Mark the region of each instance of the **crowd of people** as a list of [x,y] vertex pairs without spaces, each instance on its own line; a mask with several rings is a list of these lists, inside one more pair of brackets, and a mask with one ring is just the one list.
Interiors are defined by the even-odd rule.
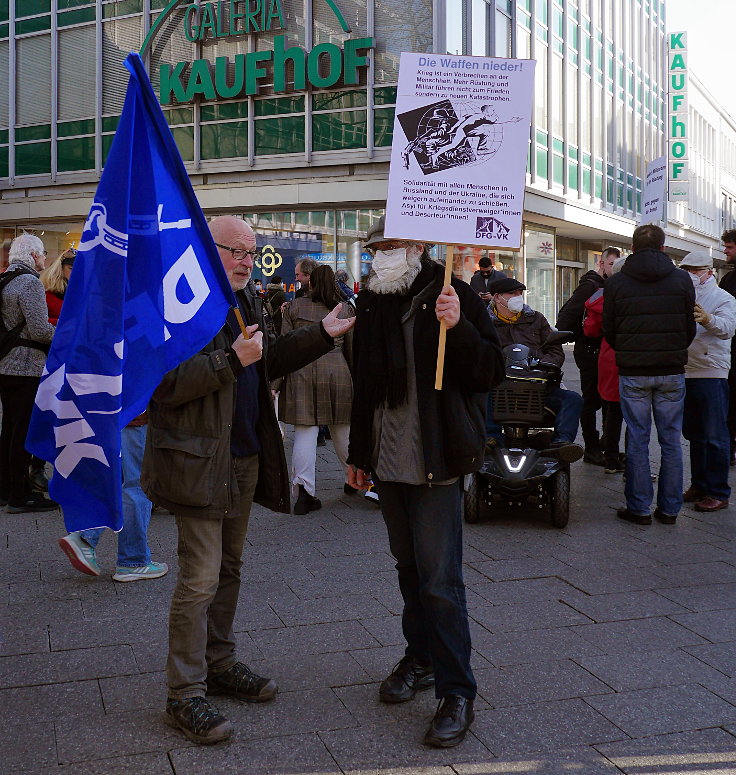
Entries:
[[[429,245],[385,236],[383,217],[367,232],[363,248],[372,256],[371,272],[356,297],[343,274],[305,257],[296,264],[300,293],[288,302],[279,276],[258,288],[251,275],[258,252],[254,230],[239,217],[212,218],[209,227],[245,326],[244,332],[233,308],[209,345],[165,375],[144,413],[122,431],[123,520],[114,579],[123,582],[162,577],[169,566],[152,560],[147,538],[152,504],[170,510],[176,521],[178,575],[170,606],[165,721],[197,744],[212,744],[229,738],[235,730],[209,698],[221,694],[256,703],[275,699],[276,680],[259,675],[238,658],[233,624],[240,594],[242,557],[253,502],[279,513],[306,515],[321,508],[315,466],[320,434],[327,429],[344,472],[344,494],[366,493],[379,502],[403,600],[404,654],[378,688],[380,701],[400,704],[432,686],[440,704],[423,737],[426,745],[447,748],[461,743],[473,721],[476,691],[462,567],[462,492],[464,476],[479,470],[489,449],[504,443],[502,427],[493,420],[493,389],[506,375],[502,347],[524,343],[539,363],[559,372],[566,356],[561,345],[548,343],[552,327],[545,317],[524,302],[525,285],[482,259],[470,285],[456,278],[444,285],[444,268],[430,259]],[[555,417],[549,453],[568,463],[579,459],[625,476],[625,503],[617,516],[635,524],[650,524],[653,492],[648,439],[653,415],[662,452],[654,517],[674,524],[685,499],[701,512],[729,507],[728,465],[736,462],[736,383],[731,358],[736,322],[736,270],[717,284],[709,252],[690,252],[677,267],[664,251],[665,232],[650,223],[635,229],[629,257],[609,247],[560,311],[556,328],[571,332],[583,396],[554,383],[544,401]],[[0,443],[0,501],[12,513],[54,510],[58,505],[43,495],[46,477],[23,447],[32,408],[76,254],[65,250],[45,271],[46,253],[39,237],[22,233],[11,244],[9,269],[0,276],[0,396],[4,413]],[[96,577],[101,572],[95,552],[102,530],[87,530],[65,536],[58,541],[75,569]],[[443,386],[435,390],[437,350],[442,326],[447,337]],[[684,491],[681,434],[690,443],[691,483]],[[280,422],[294,426],[291,466],[287,462]],[[723,234],[727,262],[736,265],[736,230]],[[621,450],[621,428],[626,422],[626,442]],[[584,450],[575,441],[581,428]],[[596,417],[602,408],[602,435]]]

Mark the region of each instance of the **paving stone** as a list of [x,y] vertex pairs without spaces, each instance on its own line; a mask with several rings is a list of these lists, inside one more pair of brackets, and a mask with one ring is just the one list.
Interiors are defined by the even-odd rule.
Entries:
[[494,605],[509,603],[521,603],[545,600],[558,600],[566,594],[573,591],[569,585],[557,578],[541,578],[539,579],[527,579],[495,582],[491,582],[481,585],[474,586],[474,590],[484,598]]
[[590,623],[591,619],[575,610],[566,604],[555,600],[548,600],[523,604],[487,606],[480,608],[474,608],[471,612],[472,618],[482,625],[490,632],[509,632],[521,630],[561,627],[568,625]]
[[43,623],[32,620],[12,622],[6,619],[0,619],[0,656],[6,656],[33,653],[49,652],[49,636],[48,627]]
[[199,747],[173,750],[170,755],[176,775],[280,775],[287,773],[330,775],[341,775],[341,771],[317,734],[288,735],[241,742],[237,733],[230,743],[207,748]]
[[0,690],[0,727],[5,724],[12,724],[22,718],[32,718],[43,721],[51,721],[67,717],[88,716],[94,713],[104,714],[104,708],[97,680],[75,680],[69,682],[12,688]]
[[147,775],[175,775],[168,757],[164,752],[156,754],[143,754],[124,757],[104,758],[91,762],[77,762],[64,766],[58,766],[27,769],[15,773],[15,775],[121,775],[121,773],[143,773]]
[[688,683],[704,683],[708,681],[717,684],[724,680],[724,675],[717,670],[710,668],[699,659],[683,650],[661,649],[647,651],[633,649],[625,653],[599,656],[578,657],[575,661],[602,681],[617,691],[624,691],[678,685]]
[[280,653],[290,653],[299,655],[348,651],[359,648],[369,648],[381,645],[358,622],[349,621],[345,622],[329,623],[317,625],[308,625],[288,628],[284,630],[258,630],[251,633],[252,638],[258,648],[265,653],[274,650]]
[[712,775],[729,775],[736,771],[736,740],[722,729],[704,729],[698,731],[686,732],[654,736],[643,739],[596,745],[596,749],[627,775]]
[[592,744],[624,739],[626,735],[617,727],[580,699],[538,703],[516,707],[481,711],[477,713],[472,732],[495,754],[500,757],[505,754],[551,750],[569,746],[571,741],[581,744]]
[[620,775],[620,771],[606,758],[590,747],[584,746],[577,746],[548,752],[536,752],[532,755],[513,756],[503,755],[489,762],[453,765],[453,770],[459,775],[546,775]]
[[513,706],[553,700],[575,698],[591,694],[603,694],[612,692],[610,687],[570,660],[561,660],[540,663],[479,670],[475,671],[479,694],[494,708]]
[[705,641],[700,636],[664,617],[652,617],[652,618],[618,621],[576,626],[572,628],[576,634],[596,646],[604,653],[629,652],[638,649],[642,650],[658,648],[668,649],[674,647],[688,645],[696,645]]
[[727,584],[717,584],[702,586],[675,588],[657,588],[656,591],[663,596],[678,603],[692,611],[698,612],[733,608],[733,600],[736,599],[736,582]]
[[6,722],[0,725],[0,756],[2,760],[0,766],[2,773],[14,773],[19,770],[34,767],[55,765],[57,761],[55,733],[53,722],[21,720],[16,718],[13,722]]
[[271,653],[263,660],[250,663],[250,667],[259,674],[266,675],[275,680],[281,693],[309,689],[339,687],[370,682],[373,678],[350,653],[336,652],[337,653],[305,655],[298,660],[294,660],[293,657]]
[[686,648],[687,652],[693,655],[702,661],[731,677],[736,677],[736,641],[692,647]]
[[664,586],[685,587],[736,582],[736,565],[720,561],[697,564],[659,566],[652,571],[669,583]]
[[504,634],[475,634],[473,640],[473,649],[495,666],[510,665],[555,660],[565,657],[574,659],[580,656],[602,653],[597,647],[577,634],[573,628],[556,628],[524,631],[523,637],[519,633]]
[[657,546],[643,545],[639,551],[646,557],[658,565],[667,566],[675,566],[687,564],[706,563],[718,561],[734,564],[734,555],[710,542],[702,542],[690,543],[684,542],[680,545]]
[[362,619],[361,623],[368,632],[383,645],[402,645],[405,643],[402,628],[401,616],[397,615],[392,616]]
[[580,570],[574,568],[560,573],[560,578],[575,589],[591,595],[608,594],[622,592],[651,589],[662,585],[661,578],[645,568],[627,567],[618,566],[597,570],[593,568]]
[[647,590],[640,590],[633,592],[624,592],[609,594],[586,595],[580,594],[565,597],[565,603],[573,609],[585,615],[595,622],[603,622],[661,616],[688,612],[684,607],[654,592]]
[[74,621],[82,622],[83,618],[82,604],[80,599],[71,599],[67,600],[40,600],[25,604],[11,605],[0,607],[0,626],[12,627],[17,623],[32,622],[45,625],[57,622]]
[[300,601],[296,604],[284,605],[277,603],[272,604],[274,611],[286,626],[362,619],[366,617],[379,617],[388,614],[386,607],[370,595],[353,595],[347,594],[339,598]]
[[346,775],[383,775],[388,772],[400,775],[450,775],[458,763],[493,761],[494,756],[470,733],[461,746],[451,749],[436,749],[425,746],[421,742],[433,714],[433,710],[422,719],[408,717],[396,722],[382,724],[364,725],[356,729],[349,729],[320,733],[321,738],[334,759]]
[[49,626],[49,637],[52,651],[62,651],[87,647],[127,644],[166,639],[168,624],[165,616],[159,615],[153,617],[149,615],[142,618],[133,618],[121,626],[119,614],[117,618],[89,619],[54,623]]
[[586,702],[622,729],[631,737],[642,737],[714,726],[736,722],[736,706],[726,702],[701,686],[687,685],[642,690],[595,697],[586,697]]
[[130,711],[148,708],[161,710],[165,708],[167,693],[166,677],[163,671],[152,672],[133,675],[99,679],[99,687],[106,712],[111,713]]
[[[569,566],[551,557],[542,558],[528,558],[512,560],[477,561],[471,562],[470,566],[485,576],[494,581],[527,579],[558,576],[560,571],[569,570]],[[466,557],[465,563],[469,562]]]
[[669,618],[707,639],[713,642],[732,641],[736,640],[736,607],[728,609],[708,612],[671,615]]
[[93,649],[84,649],[46,654],[35,654],[4,657],[0,658],[0,688],[9,688],[19,686],[28,686],[135,673],[137,669],[130,646],[116,646]]
[[98,758],[102,755],[106,758],[120,757],[149,752],[165,752],[173,748],[191,745],[181,733],[167,726],[163,720],[162,710],[138,709],[132,712],[109,714],[102,717],[88,718],[87,723],[83,723],[79,720],[62,720],[56,723],[56,737],[59,762],[63,764],[92,760]]

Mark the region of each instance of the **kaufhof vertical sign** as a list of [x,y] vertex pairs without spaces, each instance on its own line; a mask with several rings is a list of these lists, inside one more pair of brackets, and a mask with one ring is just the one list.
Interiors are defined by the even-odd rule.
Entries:
[[[162,29],[167,17],[178,10],[183,21],[183,35],[190,43],[195,43],[267,33],[273,34],[273,48],[234,55],[232,59],[224,56],[216,57],[214,62],[204,59],[161,64],[159,69],[160,101],[163,105],[192,102],[199,99],[210,100],[235,99],[258,94],[262,86],[268,86],[274,93],[303,92],[308,88],[329,89],[337,85],[352,86],[360,84],[362,74],[369,66],[369,52],[375,45],[372,37],[349,37],[340,45],[330,42],[320,43],[308,51],[297,45],[290,45],[287,35],[285,15],[281,0],[170,0],[152,27],[141,49],[142,56]],[[345,34],[353,34],[335,0],[325,1]]]
[[683,32],[668,33],[668,137],[669,143],[668,166],[668,199],[675,202],[688,200],[689,194],[689,129],[687,51],[687,34]]

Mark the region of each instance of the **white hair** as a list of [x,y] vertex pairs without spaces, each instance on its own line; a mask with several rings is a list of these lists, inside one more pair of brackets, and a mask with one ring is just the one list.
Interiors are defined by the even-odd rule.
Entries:
[[9,252],[9,264],[22,264],[35,269],[35,262],[33,254],[43,255],[44,251],[44,245],[40,238],[32,234],[24,232],[12,241]]

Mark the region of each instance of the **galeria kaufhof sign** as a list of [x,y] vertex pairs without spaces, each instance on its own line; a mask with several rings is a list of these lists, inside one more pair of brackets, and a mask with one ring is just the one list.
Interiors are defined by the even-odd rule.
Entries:
[[[273,38],[273,49],[239,54],[232,59],[224,56],[215,58],[214,63],[206,59],[161,65],[159,70],[160,100],[163,105],[191,102],[198,98],[210,101],[257,95],[262,85],[273,85],[273,93],[300,92],[310,86],[317,89],[329,89],[340,83],[346,86],[359,85],[362,70],[368,67],[368,53],[375,45],[372,37],[348,38],[341,47],[333,43],[319,43],[308,52],[301,46],[290,46],[286,35],[277,35]],[[141,49],[143,55],[170,12],[183,10],[183,34],[189,42],[202,42],[287,29],[281,0],[216,0],[197,4],[190,1],[171,0],[153,25]],[[344,32],[351,32],[334,0],[326,0]]]

